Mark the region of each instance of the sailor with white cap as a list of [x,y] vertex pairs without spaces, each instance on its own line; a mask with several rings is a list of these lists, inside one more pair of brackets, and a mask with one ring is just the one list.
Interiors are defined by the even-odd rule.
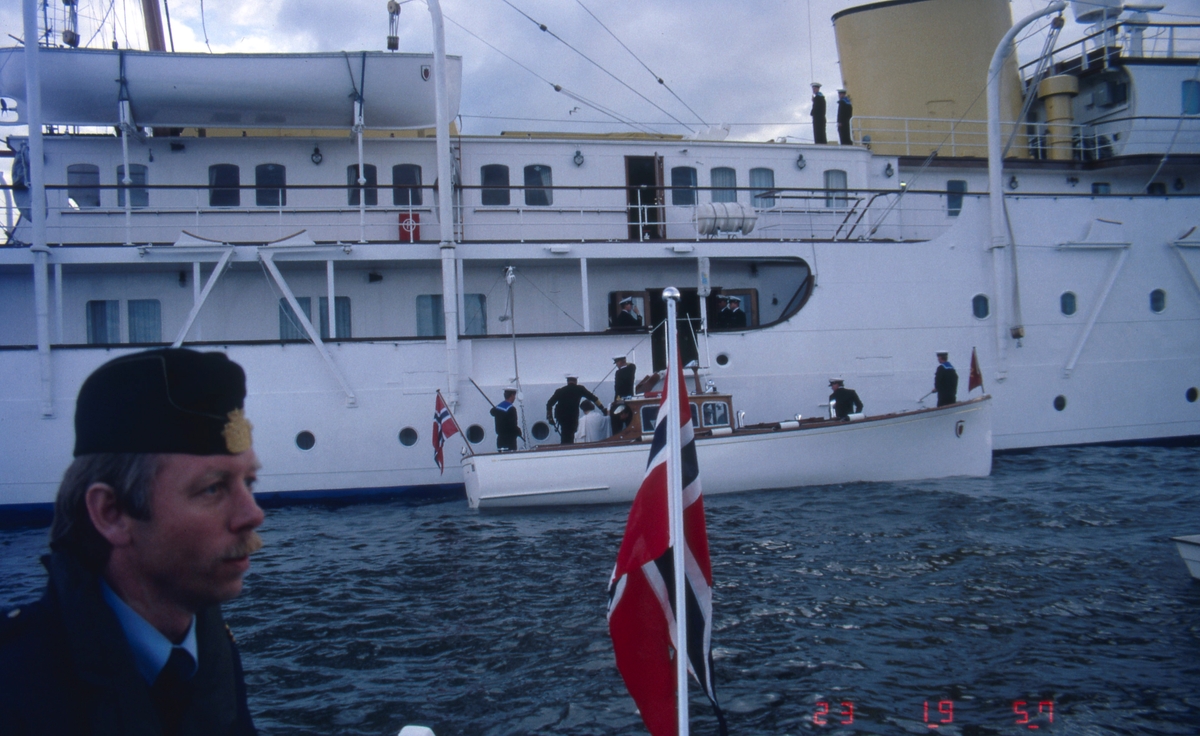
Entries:
[[613,360],[616,365],[616,369],[614,381],[615,394],[614,401],[629,397],[634,395],[634,389],[636,373],[636,364],[628,362],[625,354],[613,355]]
[[832,413],[836,418],[848,421],[851,414],[856,414],[862,412],[863,404],[855,391],[844,386],[844,380],[839,377],[829,379],[829,385],[832,391],[829,400]]
[[741,298],[736,296],[729,296],[729,303],[728,312],[725,325],[730,328],[744,328],[748,326],[747,313],[741,309]]
[[618,328],[628,329],[631,328],[637,328],[642,326],[642,320],[635,307],[633,297],[626,297],[619,301],[619,310],[613,321],[613,327]]

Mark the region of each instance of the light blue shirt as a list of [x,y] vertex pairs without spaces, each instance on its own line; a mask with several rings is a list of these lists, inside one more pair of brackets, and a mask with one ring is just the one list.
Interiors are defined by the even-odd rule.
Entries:
[[[106,602],[116,615],[128,641],[138,670],[148,684],[153,684],[166,664],[175,645],[122,600],[105,581],[101,580],[102,593]],[[194,675],[198,665],[198,654],[195,629],[195,617],[194,615],[182,643],[178,645],[191,655],[194,663],[191,675]]]

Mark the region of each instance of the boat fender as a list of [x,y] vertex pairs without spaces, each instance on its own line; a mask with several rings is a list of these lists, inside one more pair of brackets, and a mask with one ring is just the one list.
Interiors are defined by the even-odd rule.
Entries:
[[730,436],[733,432],[732,428],[728,427],[719,427],[711,430],[711,435],[715,437],[718,436]]
[[800,425],[798,421],[783,421],[778,424],[778,429],[785,430],[798,429]]
[[434,731],[426,727],[409,725],[402,728],[398,735],[399,736],[435,736]]
[[847,416],[848,420],[853,421],[858,421],[864,419],[865,415],[862,413],[854,413]]

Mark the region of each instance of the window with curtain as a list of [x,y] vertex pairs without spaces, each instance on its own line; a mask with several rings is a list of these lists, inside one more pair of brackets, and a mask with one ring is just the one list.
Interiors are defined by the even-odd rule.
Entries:
[[217,164],[209,167],[209,204],[213,207],[240,206],[240,173],[238,165],[226,164]]
[[255,185],[256,205],[273,207],[286,206],[286,169],[284,165],[267,163],[256,166],[255,173]]
[[439,337],[445,335],[443,301],[441,293],[430,295],[418,295],[416,299],[417,317],[417,335],[424,337]]
[[505,206],[510,205],[510,182],[508,166],[494,164],[481,166],[481,204],[485,206]]
[[401,164],[393,166],[392,170],[393,180],[393,204],[397,206],[418,206],[422,204],[421,176],[421,167],[414,164]]
[[86,303],[86,318],[87,340],[88,344],[116,344],[120,342],[120,331],[119,300],[93,300]]
[[[334,309],[335,313],[334,317],[336,329],[334,339],[352,338],[351,327],[351,305],[350,298],[346,296],[335,296]],[[319,308],[320,335],[323,340],[330,339],[328,307],[328,297],[319,297],[318,310]]]
[[729,167],[716,167],[711,170],[712,202],[737,202],[736,181],[736,171]]
[[145,343],[157,343],[162,342],[161,327],[161,310],[160,301],[156,299],[130,299],[127,303],[129,342],[134,344]]
[[[279,298],[279,314],[280,340],[307,340],[308,336],[301,322],[285,298]],[[307,297],[297,297],[296,300],[305,316],[311,321],[311,299]]]
[[358,206],[360,202],[360,190],[365,192],[365,206],[374,206],[378,205],[377,173],[376,166],[371,164],[365,164],[363,168],[365,184],[360,187],[359,180],[359,171],[358,164],[347,166],[348,204],[352,206]]
[[826,208],[842,208],[848,206],[847,173],[841,170],[828,170],[823,173],[826,193]]
[[697,172],[694,167],[673,167],[671,170],[672,204],[676,206],[693,206],[697,204],[696,188],[698,185]]
[[529,165],[524,168],[525,202],[526,206],[550,206],[553,202],[553,191],[548,188],[552,186],[552,176],[551,167],[544,165]]
[[[128,188],[131,208],[144,208],[148,206],[148,190],[146,186],[148,182],[148,170],[145,165],[137,164],[131,164],[129,170],[131,183]],[[120,164],[117,168],[117,185],[118,206],[123,208],[125,204],[126,188],[124,184],[125,174],[125,168]]]
[[768,168],[752,168],[750,172],[751,200],[752,204],[755,208],[769,208],[775,206],[774,188],[775,184],[773,170]]
[[963,206],[964,195],[967,191],[967,182],[964,180],[947,180],[947,212],[948,216],[955,217],[960,214]]
[[75,208],[95,208],[100,206],[99,171],[98,166],[90,164],[74,164],[67,167],[67,196]]

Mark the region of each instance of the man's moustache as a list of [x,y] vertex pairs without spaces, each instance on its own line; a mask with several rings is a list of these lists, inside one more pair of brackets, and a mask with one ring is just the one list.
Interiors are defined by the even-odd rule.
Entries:
[[252,532],[242,539],[227,551],[225,555],[225,559],[235,559],[248,556],[260,550],[264,545],[262,538],[257,532]]

